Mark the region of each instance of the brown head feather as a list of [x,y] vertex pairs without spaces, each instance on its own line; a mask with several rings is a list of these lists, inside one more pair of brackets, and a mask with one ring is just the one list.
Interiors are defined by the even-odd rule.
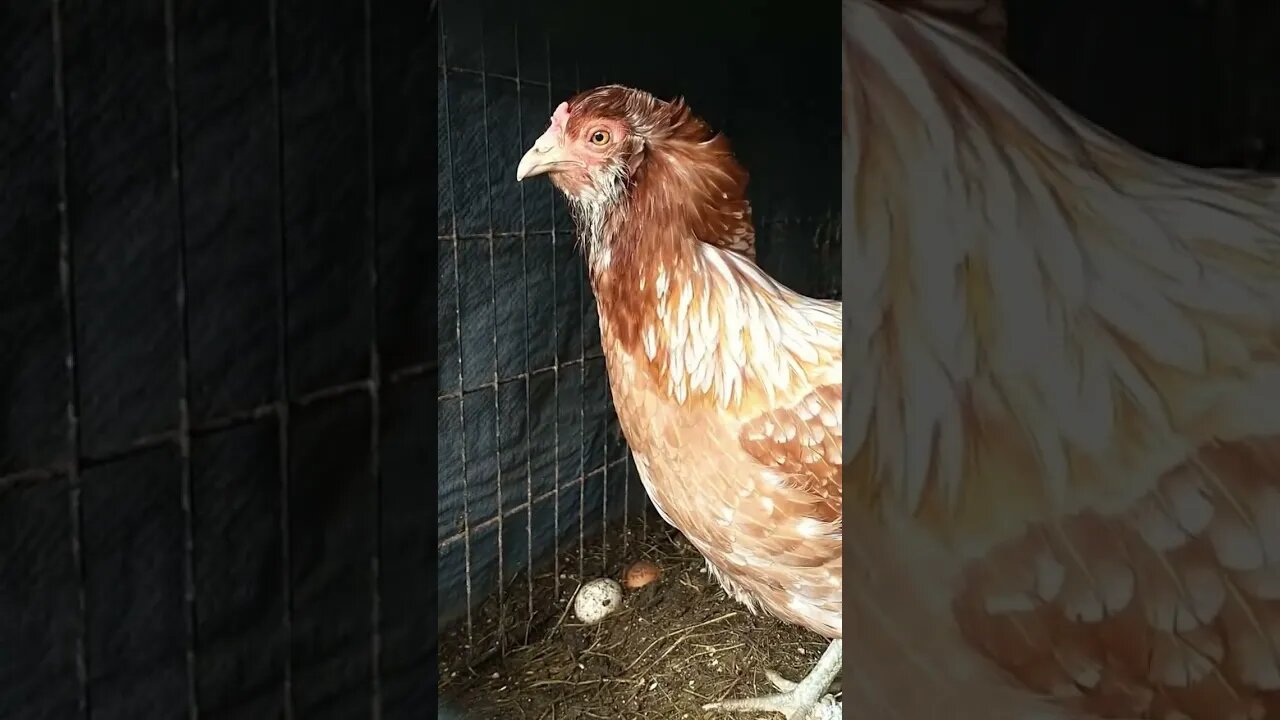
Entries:
[[[590,253],[597,261],[592,262],[592,280],[600,303],[615,311],[611,315],[615,337],[625,345],[638,346],[642,317],[650,315],[654,280],[660,266],[675,274],[688,269],[696,243],[702,242],[755,259],[755,248],[750,205],[746,198],[747,172],[732,155],[728,140],[695,115],[681,98],[665,102],[644,91],[613,85],[587,90],[569,100],[565,133],[570,139],[587,132],[601,121],[617,123],[626,128],[627,135],[615,160],[617,172],[603,176],[605,182],[619,183],[616,193],[598,187],[578,201],[567,189]],[[599,218],[599,227],[592,229],[588,214]]]
[[733,156],[728,139],[695,116],[682,98],[664,102],[645,92],[613,84],[582,92],[568,101],[569,113],[565,134],[572,138],[604,119],[622,124],[629,132],[617,162],[627,166],[627,173],[620,179],[624,187],[615,216],[625,215],[630,221],[626,226],[634,228],[636,219],[677,226],[693,239],[754,257],[754,235],[746,189],[749,175]]

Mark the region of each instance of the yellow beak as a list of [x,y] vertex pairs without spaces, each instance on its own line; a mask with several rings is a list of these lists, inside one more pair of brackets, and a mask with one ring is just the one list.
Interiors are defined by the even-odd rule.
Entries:
[[541,136],[521,159],[516,170],[516,181],[521,181],[526,178],[550,172],[558,165],[571,161],[565,158],[556,129],[552,126]]

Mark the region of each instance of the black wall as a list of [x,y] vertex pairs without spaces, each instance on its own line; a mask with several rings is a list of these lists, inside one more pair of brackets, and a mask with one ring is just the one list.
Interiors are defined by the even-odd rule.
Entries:
[[432,629],[421,608],[429,599],[429,401],[435,366],[428,326],[429,65],[431,25],[425,4],[232,0],[215,2],[45,2],[0,3],[0,517],[0,719],[169,718],[197,710],[206,718],[312,718],[419,717],[427,702]]
[[1275,69],[1280,65],[1280,3],[1245,0],[1130,0],[1121,4],[1104,0],[1008,0],[1009,55],[1042,85],[1072,108],[1142,148],[1162,156],[1202,166],[1245,166],[1280,172],[1280,86]]

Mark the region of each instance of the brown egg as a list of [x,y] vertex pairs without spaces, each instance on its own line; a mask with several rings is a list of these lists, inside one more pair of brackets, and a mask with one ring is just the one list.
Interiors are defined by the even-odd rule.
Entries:
[[641,588],[655,581],[660,577],[661,573],[657,565],[647,560],[638,560],[629,566],[623,573],[623,585],[628,589],[633,590]]

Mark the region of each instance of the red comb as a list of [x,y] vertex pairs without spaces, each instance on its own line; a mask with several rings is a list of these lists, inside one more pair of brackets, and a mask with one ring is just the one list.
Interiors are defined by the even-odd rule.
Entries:
[[559,127],[562,131],[565,127],[569,114],[569,107],[567,102],[561,102],[555,110],[551,118],[551,127]]

